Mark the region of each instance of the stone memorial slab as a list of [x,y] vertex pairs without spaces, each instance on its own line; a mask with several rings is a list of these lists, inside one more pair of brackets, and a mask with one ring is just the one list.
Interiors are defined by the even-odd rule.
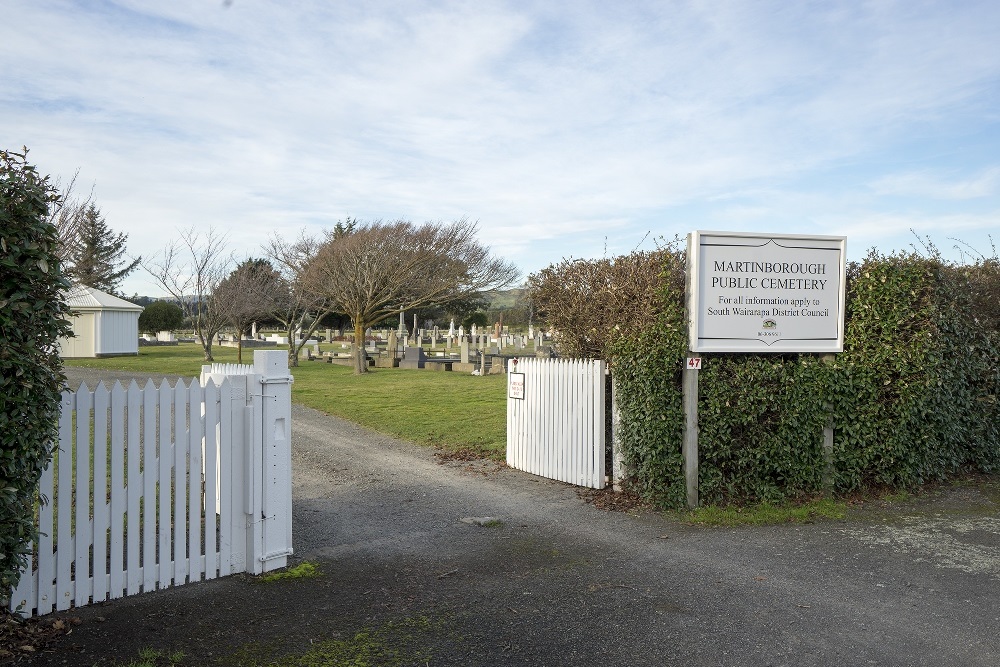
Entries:
[[399,364],[399,368],[424,368],[427,358],[423,348],[419,347],[406,347],[404,351],[404,355]]

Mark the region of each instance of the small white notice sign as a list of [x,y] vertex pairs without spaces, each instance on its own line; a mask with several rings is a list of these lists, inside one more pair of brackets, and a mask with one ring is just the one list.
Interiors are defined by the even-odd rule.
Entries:
[[702,362],[702,357],[689,357],[687,359],[686,368],[689,370],[701,370]]
[[512,399],[518,399],[523,400],[525,393],[525,373],[508,373],[508,397]]

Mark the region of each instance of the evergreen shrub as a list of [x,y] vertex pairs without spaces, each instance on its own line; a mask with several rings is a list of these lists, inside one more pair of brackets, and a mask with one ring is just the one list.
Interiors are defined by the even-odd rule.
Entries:
[[[965,471],[994,472],[1000,467],[1000,338],[995,319],[984,316],[982,304],[997,302],[995,261],[985,260],[970,268],[915,254],[885,256],[873,251],[863,262],[851,265],[848,270],[844,353],[832,355],[705,354],[699,380],[700,498],[707,503],[754,503],[818,494],[824,490],[823,427],[833,425],[835,437],[830,473],[834,492],[845,493],[877,487],[905,488]],[[688,343],[684,299],[684,252],[666,252],[659,283],[660,304],[639,327],[625,329],[609,347],[621,418],[618,434],[635,489],[664,506],[680,506],[686,499],[682,452],[683,426],[681,376]]]
[[61,293],[70,285],[62,276],[56,255],[57,235],[55,227],[46,221],[48,206],[56,199],[47,177],[40,177],[34,168],[26,162],[26,153],[0,151],[0,599],[7,599],[25,562],[26,551],[35,537],[34,512],[37,484],[42,471],[50,458],[57,431],[61,394],[65,381],[56,343],[58,339],[71,333],[66,317],[68,311]]

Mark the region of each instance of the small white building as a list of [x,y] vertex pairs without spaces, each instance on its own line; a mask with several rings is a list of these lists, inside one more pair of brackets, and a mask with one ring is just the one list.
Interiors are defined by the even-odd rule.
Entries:
[[70,322],[76,337],[60,339],[60,351],[63,358],[88,357],[100,357],[138,355],[138,320],[143,307],[85,285],[75,285],[66,295],[66,301],[72,313]]

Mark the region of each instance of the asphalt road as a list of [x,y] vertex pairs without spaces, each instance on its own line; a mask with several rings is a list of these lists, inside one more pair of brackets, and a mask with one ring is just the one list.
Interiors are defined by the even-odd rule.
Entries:
[[654,512],[604,512],[582,501],[575,488],[490,464],[462,462],[441,463],[430,450],[383,436],[297,405],[293,408],[294,562],[317,562],[321,576],[264,584],[242,575],[97,605],[61,615],[83,622],[28,664],[127,664],[144,648],[185,653],[183,664],[307,664],[277,659],[327,651],[327,659],[308,664],[348,664],[344,655],[368,655],[369,664],[489,665],[587,665],[603,663],[634,665],[1000,665],[1000,497],[989,488],[965,487],[896,506],[862,508],[846,520],[761,528],[717,529],[687,526]]

